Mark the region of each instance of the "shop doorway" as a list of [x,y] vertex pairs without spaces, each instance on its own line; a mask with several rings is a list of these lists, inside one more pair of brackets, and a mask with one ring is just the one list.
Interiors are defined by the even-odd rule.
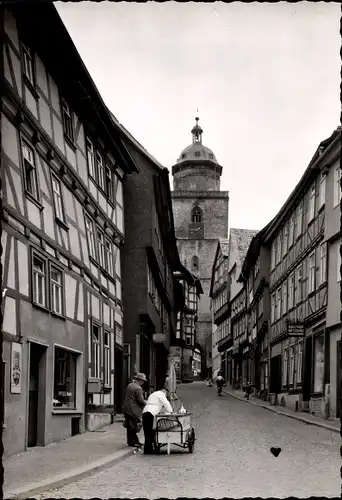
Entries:
[[42,398],[44,393],[44,389],[43,385],[44,381],[40,374],[41,372],[43,355],[46,349],[44,346],[31,342],[29,345],[29,353],[30,357],[29,368],[29,398],[28,421],[28,428],[27,447],[33,447],[41,445],[39,438],[38,429],[39,427],[41,431],[44,425],[39,425],[40,417],[44,420],[44,408]]
[[308,402],[310,401],[312,381],[312,335],[306,339],[305,346],[305,356],[304,367],[303,388],[303,401]]
[[275,394],[279,394],[281,391],[281,363],[282,359],[280,354],[270,359],[270,393]]
[[337,380],[336,389],[336,418],[340,418],[341,414],[341,386],[342,376],[341,369],[342,371],[341,356],[341,341],[337,341],[337,365],[336,382]]
[[114,405],[116,414],[121,413],[122,409],[123,399],[123,394],[124,386],[123,388],[124,374],[124,357],[123,348],[116,344],[114,351],[114,364],[115,368],[114,385]]

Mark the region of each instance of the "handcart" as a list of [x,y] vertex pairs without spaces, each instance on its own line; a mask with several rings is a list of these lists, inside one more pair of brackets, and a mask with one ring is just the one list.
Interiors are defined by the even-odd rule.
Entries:
[[191,424],[191,414],[187,412],[188,413],[182,413],[158,415],[156,418],[156,425],[155,429],[156,433],[155,437],[156,445],[156,452],[159,453],[162,447],[167,446],[167,453],[169,456],[171,449],[171,443],[179,447],[189,450],[189,453],[193,453],[195,442],[195,431]]

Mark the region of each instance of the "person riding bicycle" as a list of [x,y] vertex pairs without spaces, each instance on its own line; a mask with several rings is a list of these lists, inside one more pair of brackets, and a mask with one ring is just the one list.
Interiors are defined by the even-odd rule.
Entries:
[[218,373],[216,380],[216,384],[217,386],[218,392],[221,392],[222,390],[222,388],[225,382],[224,378],[222,374],[222,373],[221,369]]

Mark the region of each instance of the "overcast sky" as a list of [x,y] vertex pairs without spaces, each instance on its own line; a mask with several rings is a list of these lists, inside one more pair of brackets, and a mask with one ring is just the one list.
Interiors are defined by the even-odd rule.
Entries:
[[339,33],[340,7],[338,3],[259,3],[245,4],[238,2],[227,4],[216,2],[212,4],[167,2],[163,3],[96,3],[84,1],[80,3],[54,3],[105,102],[119,120],[154,157],[170,170],[184,148],[191,143],[191,129],[198,113],[203,131],[203,143],[212,149],[223,168],[220,188],[230,192],[229,227],[260,229],[274,217],[302,175],[320,142],[330,136],[340,122],[340,37]]

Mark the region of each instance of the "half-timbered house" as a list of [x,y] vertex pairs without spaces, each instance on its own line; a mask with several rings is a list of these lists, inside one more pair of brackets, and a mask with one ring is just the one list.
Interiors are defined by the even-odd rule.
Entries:
[[326,174],[325,197],[325,216],[324,239],[327,243],[326,256],[327,264],[328,298],[326,314],[326,338],[329,343],[327,350],[327,363],[325,371],[325,398],[323,412],[325,417],[330,415],[339,418],[341,414],[341,338],[342,331],[341,316],[341,299],[339,287],[341,280],[341,259],[340,248],[341,242],[340,227],[341,207],[340,209],[341,197],[341,168],[340,164],[341,146],[341,137],[336,137],[331,146],[331,150],[323,160]]
[[127,179],[124,185],[124,193],[126,238],[123,248],[123,300],[124,310],[129,313],[124,316],[125,344],[125,383],[127,384],[136,371],[145,373],[148,379],[146,386],[146,392],[153,390],[157,383],[166,377],[171,336],[176,334],[176,312],[174,306],[174,278],[173,273],[179,269],[180,263],[174,232],[169,173],[118,121],[113,114],[112,118],[120,129],[121,138],[142,172]]
[[201,353],[202,348],[198,341],[196,334],[198,315],[198,310],[200,297],[203,293],[202,286],[200,280],[181,264],[178,271],[174,272],[175,286],[175,308],[177,319],[176,330],[176,334],[171,336],[170,347],[170,353],[175,362],[177,379],[181,382],[188,383],[193,381],[193,359],[195,350]]
[[257,396],[266,399],[268,394],[268,349],[269,345],[268,340],[269,301],[269,273],[270,257],[268,247],[263,244],[263,236],[267,227],[254,236],[250,244],[245,258],[243,263],[239,280],[246,289],[248,313],[248,332],[250,347],[251,347],[247,377]]
[[[322,414],[325,405],[329,367],[329,334],[326,321],[328,290],[327,253],[329,247],[333,256],[334,248],[327,240],[326,231],[330,224],[326,217],[327,187],[327,180],[329,176],[337,175],[336,160],[339,153],[340,131],[336,130],[329,138],[321,143],[304,174],[284,205],[267,229],[264,241],[271,249],[270,282],[271,305],[270,320],[270,392],[276,394],[279,403],[297,409]],[[330,239],[336,235],[332,229]],[[329,300],[337,302],[333,295]]]
[[[221,358],[222,346],[226,349],[230,347],[231,337],[228,330],[229,326],[229,297],[228,274],[228,260],[229,240],[219,239],[213,264],[211,284],[210,290],[211,306],[213,321],[212,350],[212,376],[215,378],[221,368]],[[225,338],[224,345],[221,341]],[[220,342],[220,350],[217,348]]]
[[122,185],[125,175],[137,170],[136,164],[122,142],[118,131],[53,4],[25,5],[21,3],[1,9],[1,62],[3,87],[1,117],[1,165],[3,210],[2,231],[4,299],[3,303],[4,413],[4,444],[6,456],[20,452],[31,446],[45,445],[104,423],[104,418],[90,412],[104,406],[112,409],[115,404],[115,387],[122,384],[120,371],[114,376],[115,345],[122,345],[123,320],[120,255],[124,237],[123,190]]
[[[213,267],[211,287],[211,296],[213,304],[213,323],[217,325],[216,336],[213,342],[213,354],[217,350],[220,355],[220,367],[228,384],[237,386],[241,377],[242,371],[242,359],[247,357],[247,351],[241,352],[249,346],[241,345],[240,349],[240,340],[244,342],[241,329],[242,322],[240,320],[241,308],[236,305],[240,304],[241,298],[240,294],[244,284],[239,279],[244,259],[250,243],[257,231],[245,229],[231,228],[229,234],[229,239],[221,243],[221,251],[218,245]],[[224,264],[221,272],[219,264],[220,260]],[[235,338],[233,334],[233,322],[234,326]],[[245,310],[242,314],[246,314]]]

